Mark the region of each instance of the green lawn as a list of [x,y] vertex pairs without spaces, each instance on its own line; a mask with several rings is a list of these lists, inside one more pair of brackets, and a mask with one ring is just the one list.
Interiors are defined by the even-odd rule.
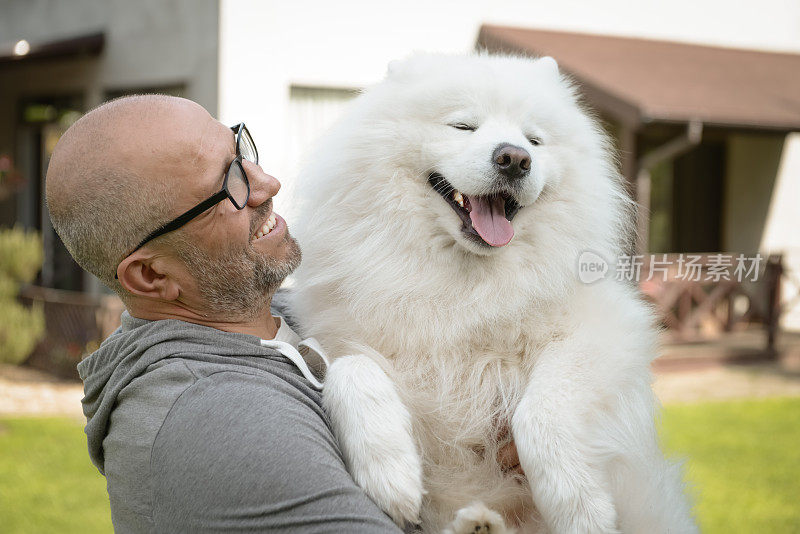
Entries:
[[793,398],[667,406],[663,419],[662,433],[666,449],[673,455],[685,458],[687,479],[692,483],[697,515],[703,534],[747,534],[800,533],[800,398]]
[[[687,478],[693,483],[698,515],[704,534],[800,533],[800,398],[699,404],[667,407],[663,420],[663,433],[666,449],[674,456],[687,458]],[[90,463],[80,423],[71,420],[26,418],[22,419],[0,419],[0,523],[3,534],[48,532],[69,533],[112,532],[104,479]]]
[[68,419],[51,419],[26,418],[22,419],[0,419],[0,523],[3,534],[60,533],[106,533],[113,532],[104,478],[90,462],[81,422]]

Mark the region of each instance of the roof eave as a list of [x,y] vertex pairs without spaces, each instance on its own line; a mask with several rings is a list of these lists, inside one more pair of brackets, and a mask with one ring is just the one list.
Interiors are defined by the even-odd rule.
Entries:
[[32,61],[36,60],[69,57],[94,56],[101,54],[105,44],[105,34],[101,32],[96,32],[70,38],[40,43],[31,42],[29,51],[23,55],[19,55],[14,52],[15,44],[7,45],[0,47],[0,65]]
[[694,121],[702,122],[705,128],[716,128],[730,130],[737,130],[745,132],[757,132],[780,133],[786,134],[800,131],[800,125],[785,123],[771,123],[739,121],[727,121],[710,118],[704,118],[700,116],[690,117],[685,117],[648,115],[645,113],[642,117],[642,125],[651,124],[684,125],[689,122]]
[[[705,126],[745,131],[763,131],[769,133],[786,133],[800,131],[800,125],[790,120],[785,122],[774,116],[769,119],[750,120],[733,115],[729,117],[721,117],[716,113],[703,114],[702,110],[695,116],[685,116],[660,109],[651,109],[643,102],[638,102],[628,94],[622,94],[618,91],[598,83],[587,76],[570,70],[569,64],[560,63],[561,70],[578,83],[582,94],[590,105],[602,114],[635,131],[649,124],[686,124],[692,121],[701,121]],[[505,26],[482,25],[476,43],[476,47],[487,51],[514,55],[535,56],[547,55],[547,51],[537,50],[536,45],[525,41],[523,37],[530,29]],[[601,39],[605,36],[595,36]]]

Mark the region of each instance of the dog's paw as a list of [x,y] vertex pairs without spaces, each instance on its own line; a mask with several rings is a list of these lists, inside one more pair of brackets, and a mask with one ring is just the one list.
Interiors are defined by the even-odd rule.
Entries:
[[[552,532],[566,532],[578,534],[620,534],[617,525],[617,515],[613,502],[603,493],[593,494],[586,492],[562,493],[560,502],[547,508],[537,503],[539,509],[548,523]],[[551,486],[551,493],[554,494],[564,489],[563,486],[557,489]]]
[[570,532],[609,534],[621,534],[617,526],[617,516],[615,508],[612,502],[606,499],[596,499],[593,501],[585,500],[581,502],[586,508],[582,514],[576,514],[569,523]]
[[401,400],[393,383],[376,362],[364,355],[353,355],[339,358],[329,368],[323,393],[323,404],[330,417],[334,431],[338,438],[347,466],[356,483],[364,489],[368,496],[402,527],[406,523],[418,524],[423,495],[422,464],[411,430],[411,416]]
[[400,526],[418,523],[422,501],[425,492],[423,488],[421,462],[416,452],[409,452],[402,454],[395,453],[371,458],[370,463],[356,461],[350,466],[352,475],[357,483],[364,489],[368,496]]
[[457,513],[455,518],[442,533],[445,534],[513,534],[514,530],[508,528],[500,514],[488,508],[482,503],[477,502],[461,509]]

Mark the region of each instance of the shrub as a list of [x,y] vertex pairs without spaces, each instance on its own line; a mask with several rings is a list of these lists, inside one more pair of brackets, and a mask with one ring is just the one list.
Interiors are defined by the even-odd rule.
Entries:
[[12,229],[0,229],[0,362],[16,364],[20,363],[29,355],[45,331],[44,314],[40,305],[28,309],[16,300],[21,285],[32,282],[42,265],[42,241],[37,232],[29,232],[16,227]]

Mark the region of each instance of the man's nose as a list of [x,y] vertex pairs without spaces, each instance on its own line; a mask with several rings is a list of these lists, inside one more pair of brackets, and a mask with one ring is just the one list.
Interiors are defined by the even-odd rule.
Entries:
[[259,206],[277,194],[281,186],[280,182],[274,177],[264,172],[261,166],[243,159],[243,164],[250,186],[250,194],[248,204],[253,207]]

